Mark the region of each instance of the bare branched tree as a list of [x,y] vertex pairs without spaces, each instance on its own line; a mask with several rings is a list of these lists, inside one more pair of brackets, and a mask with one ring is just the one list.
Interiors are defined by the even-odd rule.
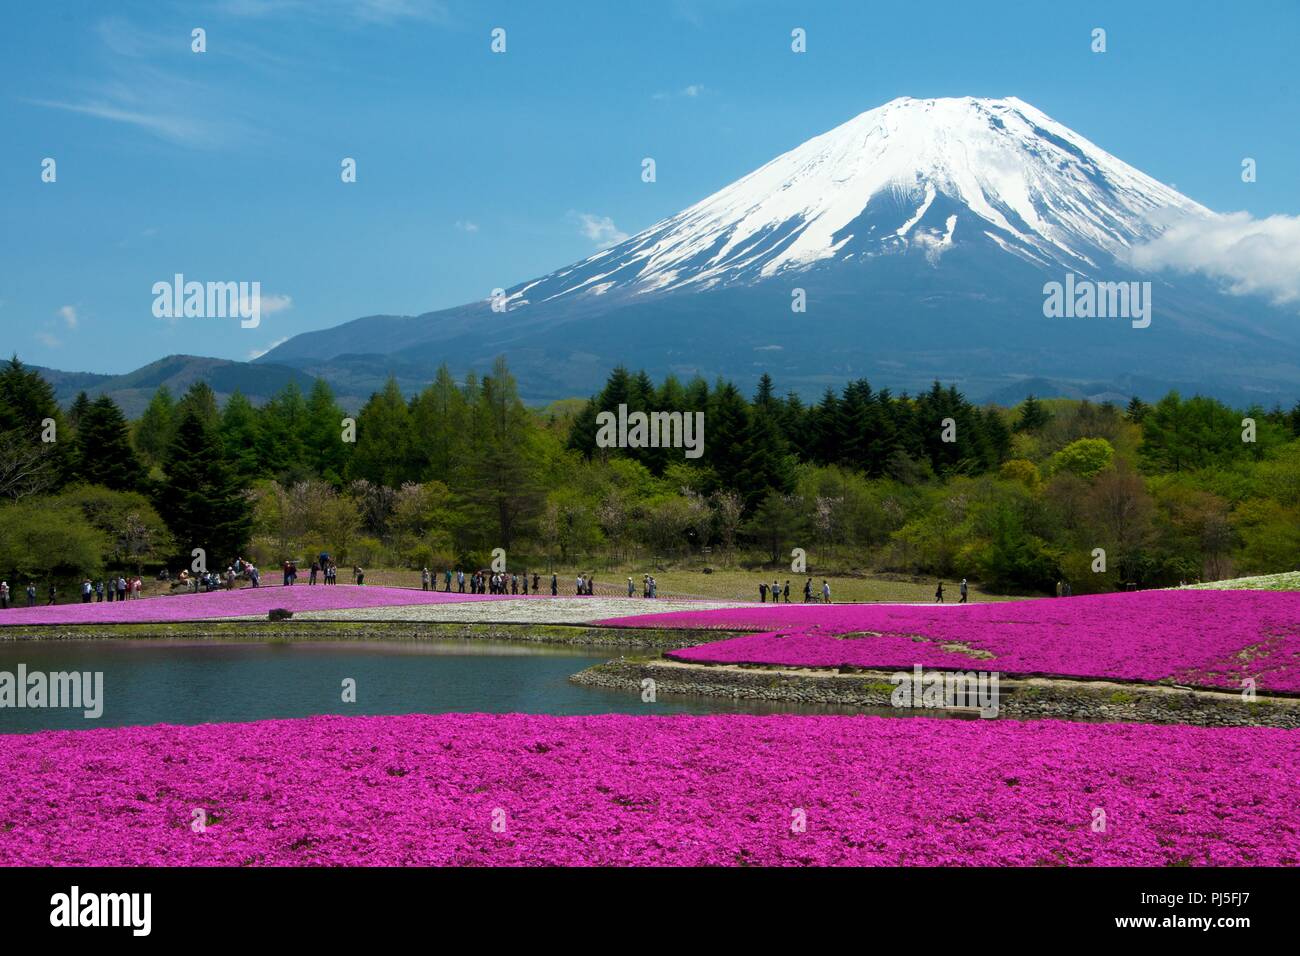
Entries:
[[43,492],[55,484],[57,477],[50,446],[36,443],[18,429],[0,433],[0,497],[15,501]]
[[713,498],[718,531],[726,554],[726,563],[730,565],[736,534],[739,528],[743,511],[743,500],[737,492],[729,490],[721,490],[714,493]]

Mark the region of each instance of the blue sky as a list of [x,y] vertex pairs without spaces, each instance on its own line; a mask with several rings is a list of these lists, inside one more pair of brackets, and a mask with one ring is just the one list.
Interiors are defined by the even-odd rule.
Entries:
[[[1208,3],[742,3],[738,2],[472,3],[453,0],[220,0],[182,4],[132,2],[5,5],[0,34],[0,191],[0,348],[33,363],[71,370],[123,372],[175,352],[245,359],[292,335],[375,313],[415,314],[487,297],[491,291],[551,271],[676,212],[802,141],[897,96],[1018,96],[1145,172],[1218,211],[1243,210],[1256,217],[1300,213],[1300,89],[1294,63],[1300,4],[1259,2],[1242,8]],[[218,319],[171,322],[153,317],[151,285],[178,272],[199,280],[259,280],[269,309],[256,330]],[[1258,181],[1244,185],[1239,166],[1247,155],[1258,162]],[[807,30],[808,53],[791,53],[790,30]],[[1092,28],[1107,29],[1107,53],[1090,52]],[[343,157],[357,160],[357,183],[339,180]],[[207,30],[207,53],[190,52],[194,27]],[[506,53],[490,52],[490,31],[506,29]],[[655,157],[658,181],[642,183],[640,162]],[[57,161],[57,182],[40,182],[45,157]]]

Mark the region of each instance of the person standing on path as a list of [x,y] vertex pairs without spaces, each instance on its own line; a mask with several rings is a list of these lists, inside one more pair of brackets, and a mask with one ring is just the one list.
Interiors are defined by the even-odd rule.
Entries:
[[828,581],[824,578],[822,589],[823,603],[830,604],[831,602],[831,590]]
[[960,592],[959,603],[962,604],[967,603],[968,599],[968,586],[967,581],[964,577],[961,581],[959,591]]
[[944,592],[942,579],[938,583],[935,595],[936,603],[944,603]]
[[557,575],[554,571],[551,576],[551,595],[554,597],[558,595],[558,579]]
[[759,586],[760,599],[760,603],[766,603],[766,599],[768,586],[765,582],[761,582]]

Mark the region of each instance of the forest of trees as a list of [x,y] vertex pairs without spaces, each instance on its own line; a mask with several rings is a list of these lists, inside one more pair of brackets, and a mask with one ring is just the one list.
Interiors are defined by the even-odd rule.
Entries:
[[[778,392],[766,375],[749,398],[730,382],[678,381],[615,368],[599,396],[527,408],[503,359],[487,374],[456,381],[444,366],[424,390],[408,399],[392,380],[351,417],[320,379],[307,395],[291,384],[259,408],[236,392],[222,404],[203,382],[176,396],[160,387],[139,419],[129,423],[111,398],[80,395],[64,410],[48,382],[14,358],[0,369],[0,574],[10,581],[62,582],[107,571],[189,567],[193,549],[202,547],[215,567],[242,555],[266,567],[327,550],[340,562],[376,567],[482,567],[493,548],[506,548],[512,566],[609,568],[674,564],[748,567],[787,562],[795,546],[821,571],[878,571],[969,577],[994,590],[1035,594],[1067,579],[1076,593],[1294,569],[1300,562],[1300,407],[1235,410],[1211,398],[1168,395],[1155,404],[1028,399],[1014,408],[976,407],[952,387],[897,395],[856,380],[810,404]],[[622,404],[630,410],[704,412],[704,454],[691,460],[678,448],[597,448],[596,414]],[[1106,571],[1095,572],[1095,548],[1106,553]]]

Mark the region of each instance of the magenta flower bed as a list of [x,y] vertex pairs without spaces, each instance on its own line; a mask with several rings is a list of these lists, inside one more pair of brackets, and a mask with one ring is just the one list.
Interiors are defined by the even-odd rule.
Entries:
[[[51,732],[0,737],[0,773],[9,784],[0,807],[0,865],[760,864],[1259,865],[1300,863],[1300,733],[1275,729],[857,717],[414,715]],[[806,815],[806,831],[792,831],[797,809]],[[191,827],[200,808],[207,816],[203,833]]]
[[182,622],[248,615],[264,616],[271,608],[285,608],[295,612],[437,603],[491,599],[492,596],[441,592],[427,592],[413,589],[346,585],[299,585],[288,587],[275,585],[204,593],[187,593],[120,602],[21,607],[0,611],[0,625],[60,625],[69,624]]
[[994,670],[1007,673],[1175,682],[1211,687],[1240,688],[1245,677],[1255,678],[1257,689],[1300,693],[1300,592],[1230,591],[1149,591],[1062,599],[1046,599],[961,606],[855,605],[787,605],[639,616],[604,622],[632,626],[751,628],[763,632],[673,652],[668,656],[690,662],[826,667],[849,666],[909,670],[915,663],[926,667]]

